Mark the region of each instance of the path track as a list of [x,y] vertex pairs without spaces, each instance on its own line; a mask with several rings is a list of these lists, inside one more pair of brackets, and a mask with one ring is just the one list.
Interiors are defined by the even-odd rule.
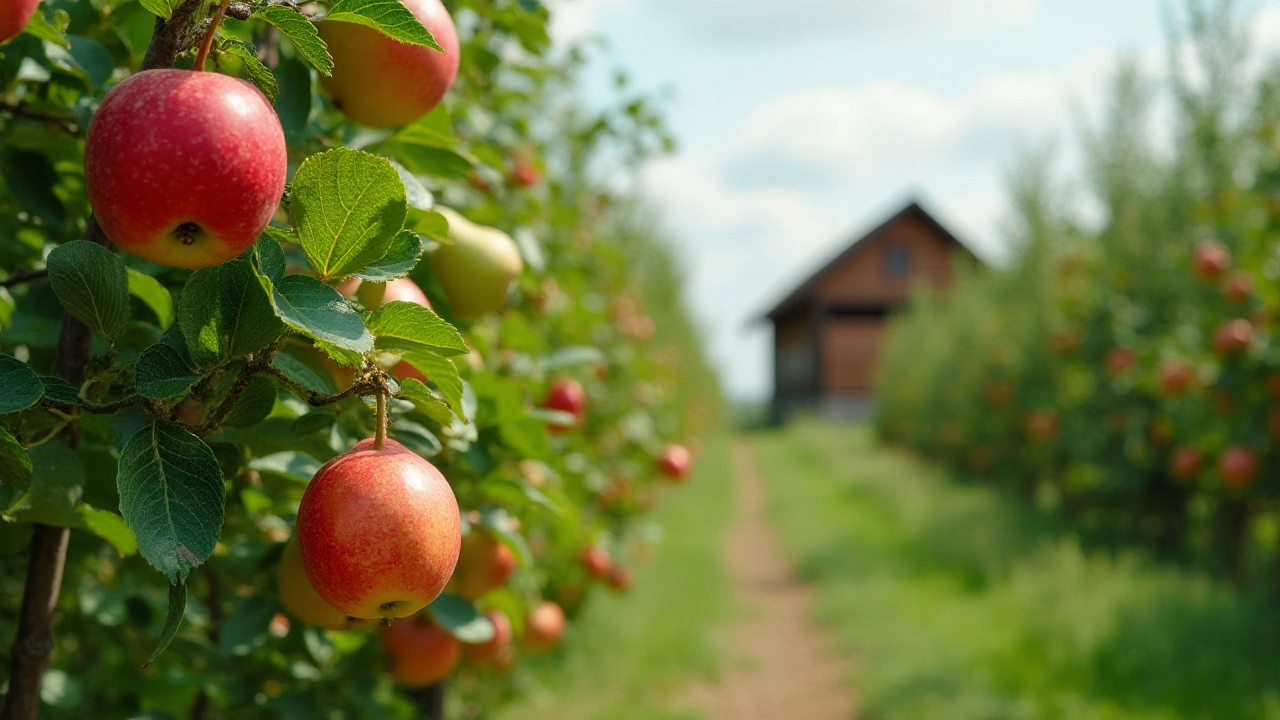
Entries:
[[733,629],[730,646],[731,664],[718,683],[697,686],[690,691],[690,702],[706,711],[712,720],[850,720],[856,717],[854,696],[841,680],[847,679],[846,666],[830,652],[827,635],[812,622],[813,592],[801,582],[783,557],[765,514],[766,490],[747,439],[737,438],[733,450],[733,464],[737,487],[737,519],[727,539],[726,553],[736,603],[746,612]]

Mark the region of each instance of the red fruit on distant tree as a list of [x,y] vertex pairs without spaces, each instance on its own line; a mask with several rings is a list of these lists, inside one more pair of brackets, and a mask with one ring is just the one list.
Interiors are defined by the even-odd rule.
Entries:
[[496,609],[485,610],[484,615],[494,627],[494,636],[489,640],[483,643],[463,644],[464,655],[469,661],[479,664],[501,664],[504,657],[510,654],[514,636],[512,623],[505,613]]
[[657,460],[658,471],[664,477],[670,480],[676,481],[684,479],[691,472],[692,458],[689,452],[682,444],[668,444],[660,453]]
[[164,69],[143,71],[125,79],[107,94],[90,123],[85,144],[85,185],[95,216],[106,236],[124,251],[159,264],[192,269],[217,265],[242,253],[256,241],[278,208],[284,190],[288,161],[282,126],[270,102],[249,82],[212,72]]
[[524,643],[528,649],[535,652],[549,650],[559,643],[564,632],[566,621],[563,611],[559,605],[550,601],[543,601],[526,616]]
[[1250,485],[1256,476],[1258,469],[1258,459],[1256,453],[1247,447],[1237,446],[1231,446],[1224,450],[1219,459],[1218,468],[1224,485],[1237,489],[1242,489]]
[[611,556],[603,549],[593,546],[589,546],[582,549],[581,559],[589,575],[596,579],[603,579],[608,576],[614,565]]
[[41,0],[4,0],[0,5],[0,43],[6,42],[19,34],[34,14]]
[[1253,287],[1252,277],[1248,273],[1241,271],[1232,273],[1228,276],[1223,289],[1224,297],[1232,304],[1243,304],[1251,295]]
[[1193,256],[1193,264],[1196,275],[1202,280],[1207,281],[1217,279],[1227,272],[1231,264],[1230,254],[1224,246],[1212,240],[1204,240],[1196,246]]
[[461,542],[461,518],[453,490],[437,468],[390,438],[379,451],[370,438],[322,466],[305,490],[298,512],[297,531],[302,562],[307,576],[319,595],[337,610],[352,617],[389,619],[412,615],[438,597],[457,565]]
[[1235,355],[1240,354],[1247,350],[1253,338],[1253,327],[1249,320],[1242,319],[1235,319],[1224,322],[1215,332],[1213,342],[1213,350],[1220,355]]
[[1117,348],[1109,349],[1105,357],[1104,362],[1108,372],[1113,375],[1118,375],[1122,373],[1130,367],[1136,362],[1136,357],[1132,351],[1126,348]]
[[436,683],[446,678],[459,664],[462,652],[461,643],[427,616],[417,616],[384,625],[380,632],[380,644],[388,662],[388,671],[392,678],[402,685],[413,687],[420,687]]
[[540,179],[540,174],[532,154],[527,151],[520,151],[515,156],[510,177],[512,183],[519,187],[530,187],[538,183]]
[[633,580],[633,575],[632,571],[628,566],[620,564],[615,564],[609,573],[607,580],[609,586],[614,590],[618,592],[624,592],[630,588]]
[[440,0],[399,0],[431,33],[442,50],[399,42],[367,26],[349,22],[323,21],[316,25],[335,63],[330,77],[321,75],[320,81],[322,86],[348,118],[357,123],[371,127],[390,127],[406,124],[426,114],[438,106],[456,78],[460,61],[460,47],[454,22]]
[[1172,397],[1181,396],[1187,392],[1195,378],[1195,367],[1186,361],[1174,359],[1164,362],[1159,371],[1159,379],[1162,391],[1167,396]]
[[1059,427],[1057,415],[1050,411],[1035,411],[1028,413],[1024,421],[1027,433],[1034,439],[1042,442],[1050,440],[1057,434]]
[[1199,473],[1202,463],[1202,457],[1199,451],[1193,447],[1183,446],[1174,451],[1170,457],[1170,471],[1175,478],[1182,479],[1190,479]]
[[[569,427],[575,427],[581,424],[585,414],[587,398],[584,388],[578,381],[570,378],[561,378],[553,382],[543,403],[544,408],[561,411],[570,414],[574,421]],[[562,431],[568,428],[560,425],[550,425],[552,431]]]
[[463,538],[458,562],[449,586],[456,594],[473,601],[490,591],[505,585],[515,570],[517,561],[512,551],[488,532],[473,527],[472,531]]

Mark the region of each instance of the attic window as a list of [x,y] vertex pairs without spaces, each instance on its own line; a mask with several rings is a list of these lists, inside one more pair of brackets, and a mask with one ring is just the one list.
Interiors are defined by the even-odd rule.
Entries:
[[909,255],[906,247],[901,245],[895,245],[886,249],[884,257],[884,270],[887,275],[891,277],[903,277],[908,274],[909,266]]

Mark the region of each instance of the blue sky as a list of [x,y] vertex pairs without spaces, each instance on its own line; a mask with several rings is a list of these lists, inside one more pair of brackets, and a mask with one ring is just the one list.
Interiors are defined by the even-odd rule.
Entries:
[[[1000,224],[1006,208],[1003,173],[1022,146],[1055,141],[1067,172],[1078,159],[1073,149],[1080,121],[1100,107],[1109,73],[1122,55],[1136,56],[1155,74],[1164,66],[1164,18],[1182,3],[1145,0],[562,0],[554,4],[555,32],[562,40],[598,35],[606,43],[584,85],[587,98],[605,99],[612,69],[625,67],[639,88],[669,95],[666,115],[681,144],[677,155],[653,162],[644,172],[646,192],[660,209],[690,273],[689,299],[728,392],[739,398],[764,398],[771,389],[769,328],[749,323],[808,272],[906,201],[916,197],[980,253],[998,257],[1002,247]],[[1280,47],[1280,4],[1237,2],[1262,48]]]

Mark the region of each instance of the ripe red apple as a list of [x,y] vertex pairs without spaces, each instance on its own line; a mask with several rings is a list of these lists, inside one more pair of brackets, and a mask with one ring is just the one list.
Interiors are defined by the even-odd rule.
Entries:
[[1163,393],[1169,397],[1183,396],[1190,387],[1195,378],[1195,368],[1189,363],[1182,360],[1175,359],[1164,362],[1159,371],[1159,380]]
[[1207,281],[1217,279],[1227,272],[1231,264],[1230,254],[1224,246],[1212,240],[1201,241],[1196,247],[1193,256],[1193,264],[1196,275],[1202,280]]
[[371,625],[375,620],[351,617],[335,609],[318,594],[305,574],[296,535],[286,545],[277,567],[277,591],[282,604],[290,614],[307,624],[331,630],[351,630]]
[[1122,373],[1130,367],[1136,362],[1136,357],[1132,351],[1126,348],[1121,348],[1117,347],[1109,350],[1105,356],[1104,363],[1108,372],[1113,375],[1118,375]]
[[1172,475],[1176,478],[1185,480],[1190,479],[1199,473],[1203,461],[1200,452],[1193,447],[1185,446],[1179,448],[1173,452],[1170,458],[1170,468]]
[[19,34],[34,14],[41,0],[3,0],[0,4],[0,43],[6,42]]
[[271,103],[249,82],[212,72],[164,69],[143,71],[125,79],[106,95],[88,129],[85,147],[85,183],[92,209],[106,236],[126,252],[160,264],[192,269],[216,265],[239,255],[256,241],[278,208],[284,189],[288,162],[283,130]]
[[613,568],[613,560],[607,551],[595,546],[583,547],[581,555],[582,562],[590,576],[596,579],[603,579],[607,577]]
[[402,685],[416,687],[430,685],[445,679],[457,666],[461,659],[461,643],[427,616],[418,616],[384,625],[380,632],[380,643],[389,665],[388,671],[392,678]]
[[517,562],[511,550],[487,532],[474,527],[471,532],[462,539],[460,555],[449,586],[457,594],[469,600],[474,600],[490,591],[504,586],[514,572]]
[[692,460],[690,453],[682,444],[668,444],[660,453],[657,460],[658,471],[664,477],[670,480],[677,481],[681,480],[687,476],[691,470]]
[[1253,338],[1253,327],[1250,321],[1240,318],[1227,321],[1220,325],[1215,332],[1213,340],[1213,350],[1220,355],[1235,355],[1240,354],[1247,350]]
[[524,643],[528,649],[535,652],[548,650],[559,643],[565,628],[565,616],[560,606],[550,601],[543,601],[526,616]]
[[460,318],[473,320],[505,308],[509,288],[524,267],[518,247],[509,235],[495,228],[479,225],[444,207],[436,207],[437,211],[448,219],[450,243],[443,243],[429,255],[433,273],[448,299],[451,310]]
[[400,0],[432,34],[443,52],[427,47],[406,44],[390,38],[369,27],[347,22],[323,21],[318,24],[319,32],[335,62],[331,77],[321,76],[321,85],[345,114],[354,122],[371,127],[390,127],[406,124],[428,113],[439,104],[456,79],[460,60],[460,47],[454,22],[440,0]]
[[549,426],[552,432],[561,432],[581,424],[586,410],[586,394],[582,385],[576,380],[568,378],[554,380],[543,402],[543,408],[561,411],[572,415],[574,419],[573,425],[567,427],[558,425]]
[[1253,285],[1252,277],[1244,271],[1238,271],[1232,273],[1228,276],[1223,289],[1224,296],[1230,303],[1238,305],[1246,302],[1252,293]]
[[389,438],[382,450],[375,449],[371,438],[323,465],[305,490],[298,512],[297,532],[304,569],[319,595],[341,612],[354,617],[388,619],[412,615],[437,597],[448,581],[458,561],[461,539],[461,520],[456,498],[444,476],[430,463]]
[[463,645],[463,651],[467,659],[478,664],[499,664],[503,656],[510,653],[514,635],[512,623],[505,613],[496,609],[489,609],[484,612],[484,616],[490,621],[494,628],[494,636],[488,641],[481,643]]
[[519,187],[530,187],[538,183],[540,176],[534,157],[529,151],[519,151],[515,155],[510,177],[511,183]]
[[615,564],[609,573],[607,580],[610,587],[617,592],[626,592],[630,587],[633,580],[633,575],[632,571],[628,566],[620,564]]
[[1237,489],[1242,489],[1251,484],[1257,474],[1258,466],[1257,456],[1251,449],[1240,446],[1231,446],[1224,450],[1219,459],[1218,468],[1224,485]]

